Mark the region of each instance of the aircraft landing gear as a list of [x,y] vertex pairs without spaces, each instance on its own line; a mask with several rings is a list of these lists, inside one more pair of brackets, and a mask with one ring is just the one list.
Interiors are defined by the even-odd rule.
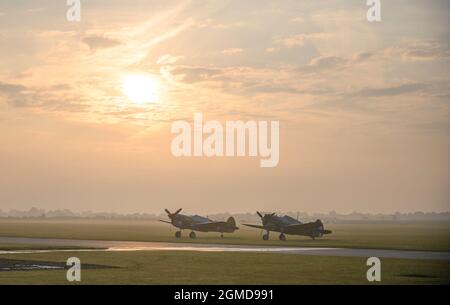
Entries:
[[262,239],[266,241],[269,240],[269,232],[268,232],[262,236]]
[[177,238],[181,238],[181,231],[176,231],[175,234],[176,239]]
[[189,236],[191,239],[195,239],[196,237],[196,235],[194,231],[192,231],[189,235]]
[[284,241],[286,240],[286,237],[282,232],[279,236],[279,240]]

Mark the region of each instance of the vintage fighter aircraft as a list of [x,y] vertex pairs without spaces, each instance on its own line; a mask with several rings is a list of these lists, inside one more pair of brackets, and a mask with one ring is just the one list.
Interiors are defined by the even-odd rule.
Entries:
[[256,212],[262,221],[262,225],[244,224],[244,225],[255,228],[266,230],[267,233],[263,235],[263,240],[268,240],[270,231],[280,232],[279,239],[283,241],[286,240],[285,234],[298,235],[307,236],[313,239],[317,237],[322,237],[323,235],[333,233],[329,230],[325,230],[323,224],[321,220],[317,220],[314,222],[307,223],[303,223],[291,217],[286,215],[281,217],[276,215],[275,213],[262,215],[260,212]]
[[221,237],[223,237],[223,233],[232,233],[239,228],[236,225],[235,219],[230,216],[226,222],[222,221],[214,221],[206,217],[198,216],[199,215],[189,216],[180,214],[182,209],[177,210],[176,212],[172,213],[166,209],[165,210],[171,221],[159,220],[162,222],[168,223],[180,229],[175,234],[176,239],[181,237],[181,231],[184,229],[191,230],[189,237],[193,239],[196,238],[195,231],[204,232],[217,232],[221,233]]

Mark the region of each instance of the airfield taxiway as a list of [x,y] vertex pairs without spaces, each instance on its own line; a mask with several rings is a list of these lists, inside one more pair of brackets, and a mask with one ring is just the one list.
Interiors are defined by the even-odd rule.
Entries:
[[[69,251],[71,252],[78,251],[154,251],[158,250],[171,251],[194,251],[217,252],[246,252],[269,253],[280,253],[302,255],[327,256],[366,257],[392,258],[403,259],[444,260],[450,260],[450,252],[415,251],[403,250],[369,249],[341,248],[298,247],[265,246],[249,245],[200,244],[198,243],[179,243],[157,242],[110,241],[100,240],[81,240],[59,239],[37,238],[7,237],[0,237],[0,244],[15,244],[19,245],[59,247],[64,248],[57,250],[24,250],[0,251],[0,254],[41,253]],[[66,249],[71,247],[76,247],[76,249]]]

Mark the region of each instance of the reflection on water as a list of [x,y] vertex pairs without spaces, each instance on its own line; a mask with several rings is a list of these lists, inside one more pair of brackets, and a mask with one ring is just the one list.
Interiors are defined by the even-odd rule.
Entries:
[[60,266],[54,266],[40,265],[34,264],[26,265],[18,264],[14,264],[9,267],[0,267],[0,271],[20,271],[39,270],[47,270],[64,269],[64,267]]
[[[369,249],[333,248],[305,247],[289,247],[241,245],[198,244],[182,243],[156,242],[105,241],[99,240],[79,240],[57,239],[23,238],[7,237],[0,237],[0,243],[9,244],[20,244],[24,247],[43,246],[53,247],[57,250],[24,250],[0,251],[0,254],[16,254],[39,253],[62,252],[79,252],[108,251],[113,252],[136,251],[186,251],[209,252],[238,252],[281,253],[303,255],[347,256],[360,257],[369,257],[374,256],[382,258],[417,259],[450,260],[450,252],[414,251],[401,250]],[[69,249],[74,246],[77,249]]]

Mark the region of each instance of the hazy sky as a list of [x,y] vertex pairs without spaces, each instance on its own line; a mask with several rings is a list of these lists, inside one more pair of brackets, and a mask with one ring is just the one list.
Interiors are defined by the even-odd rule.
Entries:
[[[39,208],[129,212],[160,212],[162,208],[174,209],[181,207],[192,213],[233,212],[260,210],[326,212],[332,210],[341,212],[450,211],[450,110],[450,0],[382,0],[382,22],[372,24],[366,20],[366,0],[217,1],[83,0],[81,22],[68,22],[66,0],[0,0],[0,209],[27,209],[34,206]],[[195,111],[202,112],[206,120],[279,120],[281,125],[280,164],[275,168],[259,168],[259,158],[174,158],[170,150],[172,122],[179,119],[191,120]],[[124,76],[144,73],[156,79],[158,100],[154,103],[136,104],[122,90]]]

